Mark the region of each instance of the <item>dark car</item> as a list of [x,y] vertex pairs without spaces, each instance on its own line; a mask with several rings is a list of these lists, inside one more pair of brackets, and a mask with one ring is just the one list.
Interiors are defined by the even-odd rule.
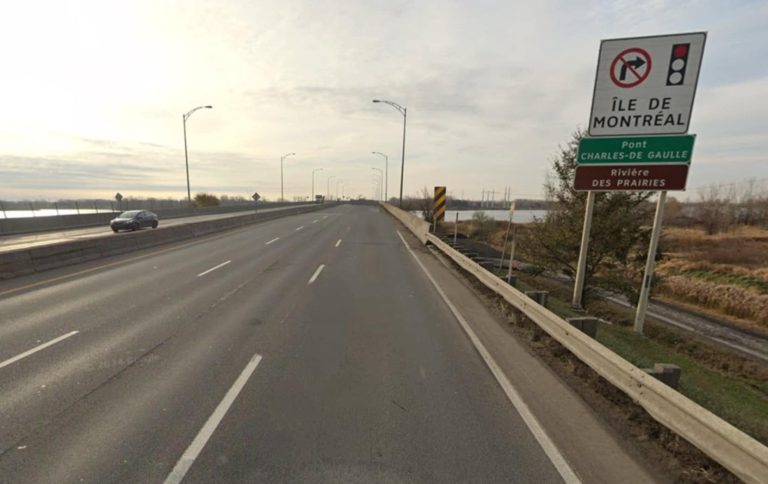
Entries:
[[116,233],[120,230],[135,230],[146,227],[158,228],[159,223],[157,215],[149,211],[127,211],[122,213],[116,218],[111,220],[110,225],[111,229]]

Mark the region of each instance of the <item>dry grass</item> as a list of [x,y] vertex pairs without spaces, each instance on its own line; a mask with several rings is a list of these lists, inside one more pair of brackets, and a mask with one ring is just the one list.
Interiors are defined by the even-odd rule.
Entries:
[[768,265],[768,230],[756,227],[742,226],[736,226],[731,232],[714,235],[707,235],[702,229],[692,228],[668,228],[664,230],[664,243],[667,250],[673,258],[680,258],[689,260],[702,261],[718,264],[726,264],[744,266],[765,270]]
[[714,263],[704,260],[694,260],[678,258],[664,261],[657,265],[657,270],[668,273],[686,273],[707,272],[714,273],[733,278],[742,278],[746,281],[753,279],[758,286],[760,282],[768,284],[768,267],[757,267],[753,268],[734,265]]
[[665,260],[656,267],[661,278],[661,283],[658,288],[660,294],[677,301],[691,304],[730,319],[735,325],[748,326],[768,330],[768,230],[756,227],[736,226],[729,232],[708,236],[703,229],[670,227],[664,230],[663,244]]

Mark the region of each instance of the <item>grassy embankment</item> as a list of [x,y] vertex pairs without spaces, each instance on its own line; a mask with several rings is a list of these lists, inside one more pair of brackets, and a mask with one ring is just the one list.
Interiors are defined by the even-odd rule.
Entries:
[[[588,314],[601,318],[597,340],[638,367],[651,367],[655,362],[674,363],[682,368],[680,392],[762,442],[768,445],[768,366],[693,337],[689,333],[667,327],[651,318],[647,319],[645,336],[639,336],[631,329],[635,311],[602,301],[590,303]],[[720,297],[724,285],[758,293],[752,297],[766,297],[765,285],[768,280],[768,269],[756,265],[768,252],[768,247],[760,250],[760,244],[768,244],[768,237],[763,240],[752,231],[738,231],[730,236],[714,236],[714,240],[697,231],[672,228],[665,233],[667,248],[665,260],[659,265],[665,288],[663,294],[671,294],[670,283],[688,297],[684,301],[695,302],[699,311],[704,301],[693,289],[705,284],[710,292],[704,309],[752,329],[760,327],[756,319],[735,318],[724,310],[726,301],[746,301],[743,295],[736,295],[733,289],[726,289]],[[570,287],[546,278],[519,274],[519,290],[541,289],[550,291],[549,308],[563,318],[585,314],[574,311],[570,305]],[[497,230],[490,238],[491,244],[500,248],[504,237],[505,224],[498,224]],[[729,250],[727,245],[747,233],[756,241],[745,243],[741,241]],[[472,236],[472,227],[468,224],[460,224],[459,232]],[[682,299],[679,295],[671,299],[677,303]],[[755,265],[746,265],[743,261],[753,261]]]

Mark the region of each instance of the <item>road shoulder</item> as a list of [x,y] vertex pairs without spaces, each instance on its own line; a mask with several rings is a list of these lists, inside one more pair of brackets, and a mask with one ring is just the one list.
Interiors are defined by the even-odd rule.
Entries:
[[448,298],[466,320],[498,366],[523,399],[550,438],[583,482],[656,482],[666,480],[650,469],[647,463],[600,419],[598,415],[548,367],[532,355],[527,348],[505,330],[503,322],[485,305],[458,271],[442,261],[423,246],[411,234],[401,230],[410,248]]

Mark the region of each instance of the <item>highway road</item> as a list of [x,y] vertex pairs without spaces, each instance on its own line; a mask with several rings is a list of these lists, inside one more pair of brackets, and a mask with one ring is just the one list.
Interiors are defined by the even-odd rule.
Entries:
[[342,205],[311,213],[291,216],[184,243],[0,283],[0,482],[71,482],[562,482],[563,476],[513,405],[398,235],[396,222],[376,206]]
[[[0,235],[0,252],[28,249],[32,247],[55,244],[71,241],[104,237],[115,237],[129,232],[113,233],[107,224],[101,227],[93,227],[14,235]],[[301,205],[291,205],[289,206],[258,209],[258,211],[241,211],[165,219],[160,218],[160,227],[162,228],[185,224],[260,213],[270,212],[303,206]]]

